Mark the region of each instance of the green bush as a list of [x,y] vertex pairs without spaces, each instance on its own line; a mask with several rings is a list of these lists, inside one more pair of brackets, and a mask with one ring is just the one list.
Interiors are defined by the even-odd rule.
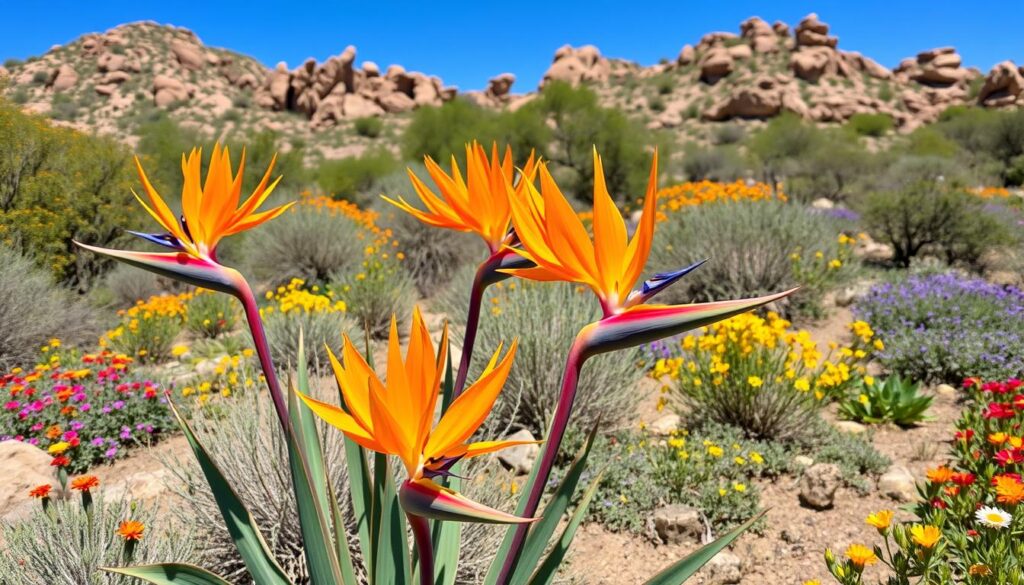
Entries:
[[[94,494],[89,510],[84,509],[76,493],[71,500],[57,500],[56,489],[46,511],[40,507],[24,520],[14,523],[6,521],[0,522],[0,538],[5,543],[0,549],[0,574],[5,585],[52,585],[60,583],[83,585],[132,585],[136,579],[105,572],[101,568],[166,562],[197,563],[201,554],[199,542],[191,537],[188,525],[176,525],[165,521],[155,511],[133,500],[106,498],[103,485]],[[143,538],[133,542],[130,560],[125,555],[126,542],[117,532],[122,521],[137,520],[144,525]]]
[[296,277],[311,284],[327,282],[332,274],[345,270],[361,261],[365,242],[360,238],[363,228],[348,216],[326,209],[300,204],[276,219],[262,226],[258,235],[258,245],[246,247],[245,263],[255,277],[274,286],[287,283]]
[[738,150],[732,146],[703,147],[694,143],[688,143],[684,148],[682,163],[682,169],[684,178],[689,181],[698,181],[706,179],[715,181],[730,182],[742,177],[745,170],[744,161]]
[[343,335],[347,333],[354,338],[359,338],[360,327],[344,312],[336,311],[319,311],[297,308],[286,312],[279,310],[269,311],[264,314],[265,327],[272,358],[280,368],[290,368],[295,366],[298,353],[300,332],[302,334],[308,364],[324,369],[329,366],[329,360],[324,347],[328,346],[338,354],[342,345]]
[[379,254],[366,257],[362,265],[351,269],[345,273],[334,275],[330,289],[336,292],[337,297],[346,303],[346,310],[359,328],[368,330],[373,337],[382,339],[387,337],[393,315],[397,318],[401,330],[409,311],[409,307],[416,299],[416,287],[411,277],[401,268],[399,261],[392,255],[385,257]]
[[892,131],[894,125],[892,117],[887,114],[881,113],[873,114],[862,113],[855,114],[848,119],[846,126],[853,132],[862,136],[880,137]]
[[151,272],[141,270],[136,267],[118,263],[104,278],[102,284],[93,291],[94,298],[98,297],[102,299],[104,304],[119,308],[133,305],[137,300],[151,297],[165,291],[164,284],[159,276]]
[[354,128],[357,134],[364,137],[374,138],[379,137],[383,130],[383,121],[377,117],[370,116],[359,118],[354,121]]
[[897,375],[893,375],[880,382],[861,380],[859,384],[852,389],[852,395],[845,398],[839,405],[839,415],[844,418],[858,422],[876,424],[890,422],[900,426],[911,426],[926,420],[926,413],[932,402],[932,396],[918,394],[919,385],[908,379],[902,379]]
[[0,98],[0,144],[4,145],[5,154],[0,161],[0,244],[15,248],[52,273],[56,280],[80,291],[88,290],[115,262],[93,253],[81,253],[72,240],[92,245],[115,248],[124,246],[132,237],[123,229],[144,226],[140,210],[131,193],[133,185],[130,154],[123,146],[109,139],[90,136],[65,128],[53,126],[42,118],[22,113],[16,106]]
[[[666,302],[708,301],[768,294],[799,286],[804,287],[779,307],[787,315],[814,315],[822,313],[821,300],[823,294],[849,278],[856,268],[852,262],[843,261],[849,251],[837,241],[839,232],[833,220],[792,203],[776,201],[739,201],[707,204],[673,214],[656,231],[649,264],[654,272],[674,270],[705,258],[708,262],[663,293]],[[835,268],[831,261],[839,259],[842,266]]]
[[[572,285],[511,280],[490,287],[483,300],[485,308],[481,317],[473,363],[470,368],[471,380],[475,380],[499,343],[509,344],[514,338],[519,338],[519,348],[511,372],[488,421],[488,436],[503,436],[508,429],[527,428],[537,436],[543,436],[555,407],[567,353],[579,329],[600,317],[600,310],[592,298]],[[636,365],[637,353],[598,356],[588,360],[581,376],[572,419],[581,428],[589,428],[599,420],[604,428],[613,428],[630,419],[638,399],[637,384],[644,373]],[[467,297],[472,271],[466,268],[453,282],[452,288],[442,301],[442,308],[456,326],[463,326],[468,302]]]
[[95,316],[90,308],[67,291],[54,284],[49,276],[34,265],[31,261],[7,247],[0,245],[0,372],[15,366],[32,367],[39,355],[39,349],[52,338],[59,338],[67,344],[94,342],[98,333]]
[[357,157],[328,161],[321,164],[317,174],[317,182],[322,189],[336,198],[348,200],[360,205],[368,204],[368,198],[365,193],[374,183],[382,177],[394,172],[399,167],[398,163],[389,151],[381,149],[368,151]]
[[711,137],[714,144],[721,145],[736,144],[742,142],[746,135],[746,131],[742,125],[730,122],[714,126]]
[[1010,241],[1011,233],[1003,219],[986,211],[982,200],[942,181],[924,179],[901,188],[873,193],[866,199],[863,220],[873,238],[892,245],[896,265],[908,267],[913,259],[926,254],[934,254],[951,264],[963,265],[974,270],[981,270],[985,268],[986,255],[989,251]]
[[238,321],[238,305],[233,297],[201,289],[196,291],[187,304],[187,311],[185,315],[185,325],[187,329],[200,338],[215,338],[225,333],[233,331]]

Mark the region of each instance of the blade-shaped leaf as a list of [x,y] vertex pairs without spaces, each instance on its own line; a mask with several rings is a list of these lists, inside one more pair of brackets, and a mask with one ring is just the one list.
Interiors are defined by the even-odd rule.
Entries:
[[[353,576],[347,580],[342,577],[342,569],[333,540],[334,532],[331,527],[329,514],[330,502],[328,497],[325,466],[313,415],[306,406],[297,399],[295,392],[291,392],[288,397],[292,436],[288,438],[289,459],[307,565],[312,584],[355,583],[354,572],[349,561],[346,573]],[[300,332],[297,362],[297,384],[304,393],[309,393],[303,338]]]
[[411,582],[411,561],[407,537],[406,520],[398,499],[395,483],[386,455],[376,453],[374,459],[374,507],[377,520],[376,547],[374,570],[374,585],[403,585]]
[[172,412],[190,445],[197,459],[209,485],[229,533],[237,549],[254,581],[263,585],[289,585],[289,581],[273,555],[258,529],[253,518],[229,483],[172,402],[168,401]]
[[[458,569],[461,540],[461,522],[432,521],[432,536],[434,552],[435,574],[435,585],[454,585]],[[442,388],[442,417],[447,410],[453,399],[454,383],[450,346],[450,342],[446,362],[446,373]],[[458,476],[460,472],[461,465],[457,463],[452,469],[453,476],[437,478],[438,483],[458,492],[461,488],[461,480]]]
[[137,578],[155,585],[231,585],[228,581],[211,572],[196,566],[180,563],[160,563],[162,564],[144,565],[120,568],[103,568],[104,571],[115,573]]
[[585,492],[572,516],[563,531],[561,536],[547,557],[529,581],[529,585],[547,585],[552,582],[567,554],[577,530],[584,520],[587,510],[596,493],[604,473],[604,469],[597,475]]
[[596,437],[597,425],[594,425],[587,440],[556,489],[553,496],[543,511],[541,519],[531,529],[525,541],[523,549],[509,582],[518,585],[525,584],[537,566],[570,502],[586,466],[586,462]]
[[729,532],[668,567],[646,582],[646,585],[680,585],[692,576],[719,552],[731,543],[765,514],[768,510],[764,510]]

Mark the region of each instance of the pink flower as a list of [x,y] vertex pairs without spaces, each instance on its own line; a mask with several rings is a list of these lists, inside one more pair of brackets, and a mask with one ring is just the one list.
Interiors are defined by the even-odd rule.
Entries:
[[1010,406],[1006,404],[998,402],[991,402],[983,413],[984,418],[989,419],[1003,419],[1012,418],[1015,414],[1014,409]]
[[999,464],[1004,467],[1024,462],[1024,450],[1018,449],[1005,449],[996,453],[994,458]]

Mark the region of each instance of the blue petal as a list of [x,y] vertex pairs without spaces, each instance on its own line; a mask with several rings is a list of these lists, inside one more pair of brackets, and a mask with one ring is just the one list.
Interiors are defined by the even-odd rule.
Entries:
[[169,233],[159,234],[154,234],[138,232],[127,230],[132,234],[148,241],[152,243],[177,250],[184,250],[178,239]]
[[707,262],[706,258],[693,264],[676,271],[661,273],[656,274],[642,283],[642,287],[639,293],[642,298],[641,302],[645,302],[652,297],[686,275]]

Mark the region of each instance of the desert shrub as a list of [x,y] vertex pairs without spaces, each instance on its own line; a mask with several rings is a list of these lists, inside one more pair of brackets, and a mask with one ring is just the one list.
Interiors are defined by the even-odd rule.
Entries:
[[296,278],[313,283],[325,283],[332,273],[343,270],[360,261],[365,243],[359,237],[363,227],[348,215],[324,208],[301,203],[277,219],[262,226],[258,245],[248,247],[246,261],[250,272],[257,278],[275,285],[286,283]]
[[859,113],[850,117],[846,123],[847,128],[857,134],[863,136],[880,137],[890,132],[893,128],[893,122],[892,117],[887,114],[881,113],[875,114]]
[[337,352],[341,347],[344,334],[352,335],[359,330],[346,312],[346,304],[336,298],[334,292],[322,290],[317,284],[307,287],[302,279],[293,279],[289,284],[280,286],[275,290],[267,293],[268,306],[261,309],[265,324],[268,341],[273,359],[281,367],[294,366],[298,352],[300,332],[303,336],[307,359],[311,364],[323,367],[330,363],[324,345]]
[[713,126],[711,138],[714,144],[721,145],[736,144],[742,142],[746,135],[746,130],[740,125],[732,122]]
[[765,318],[752,314],[745,314],[701,329],[701,335],[688,334],[676,345],[659,345],[654,351],[655,362],[650,376],[666,382],[671,396],[692,421],[708,420],[741,428],[751,437],[775,441],[790,441],[802,438],[826,400],[841,397],[863,372],[872,338],[869,329],[859,328],[856,342],[852,346],[823,353],[807,331],[791,331],[790,323],[771,312]]
[[666,104],[663,98],[659,96],[648,98],[648,106],[652,112],[664,112],[666,108]]
[[383,130],[383,121],[377,117],[370,116],[359,118],[354,121],[354,128],[357,134],[364,137],[374,138],[379,137]]
[[35,396],[13,395],[0,415],[0,440],[21,440],[62,455],[68,459],[65,469],[70,473],[80,473],[95,465],[123,457],[129,447],[149,444],[161,438],[172,426],[159,382],[134,374],[130,358],[108,352],[80,355],[73,351],[65,351],[56,339],[44,354],[47,377],[12,371],[0,378],[0,389],[7,391],[20,387],[35,387]]
[[38,355],[39,348],[44,345],[52,338],[59,337],[70,343],[79,343],[95,339],[96,330],[96,318],[90,307],[53,283],[49,275],[38,268],[28,259],[0,244],[0,369],[18,366],[29,367]]
[[[191,537],[188,526],[176,526],[163,520],[153,509],[123,497],[119,499],[105,497],[102,485],[96,492],[87,511],[76,494],[71,500],[56,500],[52,496],[45,511],[40,507],[21,522],[0,522],[0,536],[5,544],[0,550],[0,574],[5,585],[51,585],[59,583],[82,585],[130,585],[138,580],[103,571],[102,567],[116,567],[164,562],[196,563],[200,557],[199,542]],[[144,526],[141,539],[129,542],[117,532],[124,521],[140,522]]]
[[875,356],[887,370],[898,375],[925,382],[959,382],[966,377],[1007,378],[1024,374],[1024,291],[988,283],[983,280],[960,277],[950,272],[928,275],[911,275],[878,285],[854,306],[856,315],[871,324],[886,347]]
[[111,305],[117,307],[123,307],[133,304],[136,300],[158,295],[164,290],[163,283],[159,276],[149,271],[141,270],[136,267],[123,264],[118,264],[106,274],[99,288],[103,291],[94,291],[95,294],[100,296]]
[[735,147],[728,146],[704,147],[689,142],[684,148],[682,167],[684,178],[689,181],[709,180],[723,182],[733,181],[743,176],[745,169],[743,158]]
[[404,315],[408,314],[408,308],[416,299],[416,286],[410,275],[401,268],[400,261],[392,255],[374,251],[364,257],[363,264],[343,274],[336,274],[332,280],[331,288],[345,304],[349,315],[361,329],[365,329],[375,338],[387,338],[393,314],[397,318],[400,325],[404,322]]
[[984,201],[940,180],[922,180],[905,187],[871,194],[865,202],[863,219],[868,230],[874,237],[891,245],[894,253],[893,261],[899,266],[908,267],[914,258],[930,253],[939,256],[951,264],[960,264],[975,270],[982,270],[987,252],[1007,242],[1011,233],[1005,223],[996,214],[986,213]]
[[706,257],[709,261],[665,292],[666,302],[680,302],[692,299],[704,301],[768,294],[801,285],[806,287],[779,307],[786,314],[821,314],[820,300],[823,294],[845,280],[855,269],[849,260],[850,246],[840,239],[833,219],[812,212],[798,205],[775,200],[758,201],[729,201],[696,206],[669,215],[656,232],[650,265],[654,271],[674,270]]
[[[191,423],[203,444],[253,516],[270,548],[293,584],[308,583],[309,577],[305,565],[301,534],[289,470],[287,445],[280,431],[269,394],[265,392],[245,392],[220,409],[197,409],[193,411]],[[251,579],[222,520],[212,493],[195,459],[188,453],[183,458],[171,453],[162,462],[173,479],[167,484],[181,499],[183,505],[174,507],[178,519],[195,526],[196,542],[203,542],[203,566],[239,585],[251,583]],[[342,506],[348,506],[348,485],[343,445],[334,428],[317,419],[321,447],[328,477]],[[355,534],[353,516],[346,511],[348,533]],[[323,400],[332,400],[328,389],[316,393]],[[351,551],[357,560],[360,554],[356,545]],[[351,537],[348,542],[355,544],[358,538]]]
[[321,164],[317,174],[317,182],[322,189],[334,197],[348,200],[360,205],[368,203],[363,194],[376,180],[396,170],[399,165],[389,151],[381,149],[368,151],[359,156],[325,162]]
[[543,155],[550,140],[550,130],[545,124],[544,118],[531,108],[521,108],[513,112],[495,112],[481,108],[463,99],[456,99],[435,108],[417,108],[413,114],[412,120],[402,136],[402,152],[405,159],[420,160],[427,155],[439,162],[446,161],[453,155],[464,165],[465,145],[475,140],[488,146],[494,141],[511,146],[517,157],[525,157],[533,148]]
[[132,238],[122,227],[139,225],[140,213],[131,193],[131,157],[126,148],[110,139],[82,134],[70,129],[54,126],[42,118],[22,113],[18,107],[0,99],[0,144],[4,144],[4,156],[0,157],[0,244],[14,247],[53,274],[56,280],[82,291],[86,290],[115,263],[111,260],[93,253],[80,253],[73,240],[92,245],[117,248]]
[[187,310],[185,316],[185,325],[187,329],[197,336],[205,338],[215,338],[224,333],[232,331],[238,322],[238,310],[239,306],[234,298],[225,294],[199,289],[193,295],[187,304]]
[[885,380],[877,381],[870,377],[865,377],[839,405],[839,415],[846,419],[873,424],[891,422],[900,426],[912,426],[927,419],[926,413],[933,400],[932,396],[919,394],[920,385],[908,379],[902,379],[898,376],[889,376]]
[[[514,280],[489,287],[484,299],[485,310],[479,327],[474,359],[470,369],[471,380],[475,380],[500,342],[507,344],[519,337],[519,347],[511,372],[488,421],[487,436],[501,436],[510,428],[527,428],[537,436],[543,435],[555,406],[567,353],[579,329],[600,317],[599,307],[585,294],[568,284],[538,283]],[[636,354],[603,355],[588,360],[581,375],[572,420],[581,428],[589,428],[599,420],[604,427],[614,427],[631,416],[637,401],[636,385],[643,374],[635,363]],[[464,324],[471,271],[466,269],[456,278],[441,304],[456,326]]]
[[[434,296],[462,266],[478,263],[485,258],[486,248],[475,235],[430,226],[383,201],[375,205],[380,214],[379,223],[392,234],[404,256],[402,267],[412,278],[421,296],[429,298]],[[408,175],[404,172],[390,174],[375,185],[375,190],[393,199],[403,197],[408,201],[416,201],[415,196],[410,196],[412,189]],[[428,174],[421,163],[414,163],[410,168],[429,184]]]
[[157,363],[170,357],[174,340],[183,328],[186,310],[186,302],[191,296],[191,292],[175,295],[157,295],[144,300],[138,300],[135,305],[127,309],[118,311],[121,321],[115,328],[106,332],[100,341],[101,346],[106,347],[146,363]]
[[794,162],[808,155],[823,142],[821,131],[812,125],[806,123],[798,116],[788,113],[784,113],[768,122],[764,129],[752,136],[748,142],[749,151],[763,164],[767,183],[774,185],[792,166]]
[[4,60],[3,64],[5,68],[9,70],[22,66],[25,62],[23,60],[16,58],[9,58]]
[[39,85],[47,84],[50,80],[50,74],[45,71],[37,71],[32,77],[32,83]]
[[666,95],[671,94],[676,84],[674,77],[670,74],[664,74],[657,77],[654,83],[656,90],[659,95]]
[[956,143],[931,126],[923,126],[911,132],[907,137],[904,148],[907,153],[913,156],[928,157],[942,157],[947,158],[955,156],[958,152],[959,148]]

